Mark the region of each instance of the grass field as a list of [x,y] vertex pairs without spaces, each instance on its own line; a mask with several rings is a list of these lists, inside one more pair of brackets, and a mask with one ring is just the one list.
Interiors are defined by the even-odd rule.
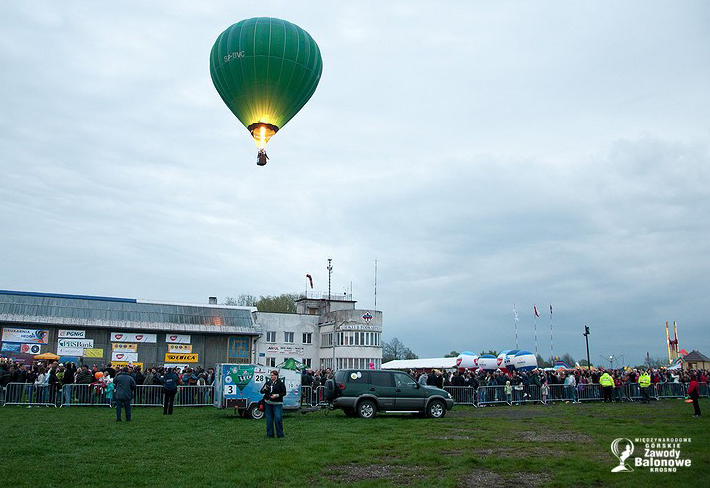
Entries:
[[[710,401],[703,399],[701,405],[707,417],[692,418],[692,407],[681,400],[667,400],[650,404],[596,404],[473,408],[459,405],[443,419],[434,420],[387,414],[368,421],[348,418],[340,412],[289,413],[284,417],[286,439],[266,439],[264,421],[245,420],[211,407],[177,409],[172,417],[163,416],[158,408],[134,408],[134,421],[117,423],[111,408],[77,407],[69,409],[8,407],[0,408],[0,436],[2,447],[1,486],[258,486],[355,485],[473,486],[489,488],[499,486],[647,486],[651,484],[678,486],[708,486],[710,482]],[[692,465],[672,473],[650,473],[648,468],[636,468],[632,473],[610,473],[618,461],[609,448],[612,441],[620,437],[633,439],[652,437],[688,437],[693,442],[682,445],[682,458],[691,459]],[[634,457],[642,455],[644,445],[637,442]]]

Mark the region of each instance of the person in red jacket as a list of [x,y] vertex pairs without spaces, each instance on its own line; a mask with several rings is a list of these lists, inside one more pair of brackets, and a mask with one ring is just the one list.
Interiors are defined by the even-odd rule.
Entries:
[[688,396],[692,399],[692,402],[695,410],[694,417],[701,417],[701,413],[699,405],[699,384],[697,378],[695,374],[693,374],[687,391]]

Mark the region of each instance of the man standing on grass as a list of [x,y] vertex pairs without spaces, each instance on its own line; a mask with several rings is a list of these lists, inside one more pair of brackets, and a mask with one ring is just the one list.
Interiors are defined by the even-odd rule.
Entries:
[[603,389],[603,396],[604,402],[612,402],[611,395],[614,384],[613,378],[609,374],[609,373],[605,371],[600,378],[599,381]]
[[114,380],[115,391],[114,396],[116,404],[116,420],[121,422],[121,409],[124,408],[125,410],[126,421],[131,421],[131,402],[133,395],[133,393],[136,389],[136,384],[135,380],[128,372],[128,368],[124,367]]

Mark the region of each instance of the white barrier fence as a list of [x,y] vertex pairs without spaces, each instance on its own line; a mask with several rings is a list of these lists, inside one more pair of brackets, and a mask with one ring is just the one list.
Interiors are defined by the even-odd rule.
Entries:
[[[483,406],[500,404],[517,405],[529,403],[549,403],[559,401],[571,403],[580,403],[584,401],[604,401],[603,388],[598,384],[581,384],[574,386],[556,384],[549,385],[547,389],[534,385],[480,386],[476,389],[466,386],[450,386],[444,387],[459,405]],[[112,406],[112,399],[105,387],[89,384],[78,384],[64,385],[61,389],[56,385],[37,385],[25,383],[10,383],[4,388],[0,388],[0,405],[48,406],[59,407],[82,406]],[[174,406],[213,406],[214,392],[212,385],[180,386],[175,396]],[[163,387],[159,385],[138,385],[132,402],[133,406],[163,406]],[[685,397],[688,385],[680,383],[659,383],[648,387],[649,398],[655,400]],[[327,406],[324,386],[301,386],[301,406]],[[628,383],[612,389],[611,401],[639,401],[643,399],[643,392],[637,383]],[[700,383],[700,397],[708,397],[710,392],[707,383]]]

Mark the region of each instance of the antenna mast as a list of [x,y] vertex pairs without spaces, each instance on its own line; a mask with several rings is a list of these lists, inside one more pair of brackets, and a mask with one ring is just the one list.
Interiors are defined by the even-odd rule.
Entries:
[[377,309],[377,259],[375,259],[374,268],[374,307],[376,311]]

